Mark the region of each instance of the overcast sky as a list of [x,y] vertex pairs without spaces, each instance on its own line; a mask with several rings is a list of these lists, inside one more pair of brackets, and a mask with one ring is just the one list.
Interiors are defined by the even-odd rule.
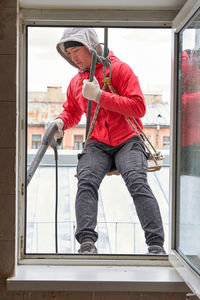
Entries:
[[[168,101],[170,84],[171,70],[171,29],[120,29],[114,28],[108,30],[108,46],[114,53],[119,58],[130,65],[137,76],[138,76],[141,87],[144,93],[163,93],[165,101]],[[67,87],[72,76],[78,71],[65,61],[58,53],[56,49],[56,45],[62,35],[64,28],[46,27],[29,27],[28,32],[28,91],[46,91],[47,86],[62,86],[63,92],[66,92]],[[104,28],[96,28],[100,43],[104,41]]]

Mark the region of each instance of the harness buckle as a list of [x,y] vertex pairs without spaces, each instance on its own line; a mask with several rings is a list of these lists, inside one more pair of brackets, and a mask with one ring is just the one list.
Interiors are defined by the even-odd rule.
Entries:
[[111,85],[111,78],[109,77],[104,77],[103,82],[103,83],[107,85]]

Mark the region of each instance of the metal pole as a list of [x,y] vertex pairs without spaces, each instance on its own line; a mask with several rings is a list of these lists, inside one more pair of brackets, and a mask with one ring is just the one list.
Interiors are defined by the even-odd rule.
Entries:
[[[90,81],[93,81],[93,79],[95,71],[97,58],[97,54],[95,50],[92,50],[92,61],[90,71]],[[91,100],[88,100],[87,115],[86,128],[85,141],[87,138],[90,126],[91,108]],[[104,56],[105,58],[108,54],[108,28],[104,28]]]
[[115,222],[115,254],[117,254],[117,246],[118,240],[117,236],[118,230],[117,226],[118,224],[119,223]]
[[108,28],[104,28],[104,57],[107,57],[108,55]]
[[[92,82],[94,77],[96,67],[97,55],[96,51],[94,50],[90,51],[92,52],[92,59],[90,71],[90,77],[89,81]],[[91,100],[88,100],[87,115],[86,128],[85,141],[87,138],[90,126],[91,109]]]

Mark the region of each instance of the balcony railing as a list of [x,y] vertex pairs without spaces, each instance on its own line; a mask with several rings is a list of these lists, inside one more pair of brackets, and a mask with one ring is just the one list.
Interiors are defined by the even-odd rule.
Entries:
[[[144,235],[140,223],[136,222],[98,222],[97,226],[97,230],[99,234],[99,238],[96,245],[100,254],[144,254],[148,251],[144,241]],[[26,252],[28,254],[55,254],[55,233],[54,229],[55,227],[54,222],[27,222]],[[75,221],[66,221],[64,222],[58,222],[58,254],[78,254],[79,245],[75,239]],[[164,224],[165,233],[168,230],[168,224]],[[166,244],[166,251],[168,247]]]

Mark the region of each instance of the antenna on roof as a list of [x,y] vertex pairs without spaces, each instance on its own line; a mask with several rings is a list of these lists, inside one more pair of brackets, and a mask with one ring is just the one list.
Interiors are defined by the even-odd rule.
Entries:
[[108,53],[108,29],[106,26],[104,29],[104,57],[107,57]]

